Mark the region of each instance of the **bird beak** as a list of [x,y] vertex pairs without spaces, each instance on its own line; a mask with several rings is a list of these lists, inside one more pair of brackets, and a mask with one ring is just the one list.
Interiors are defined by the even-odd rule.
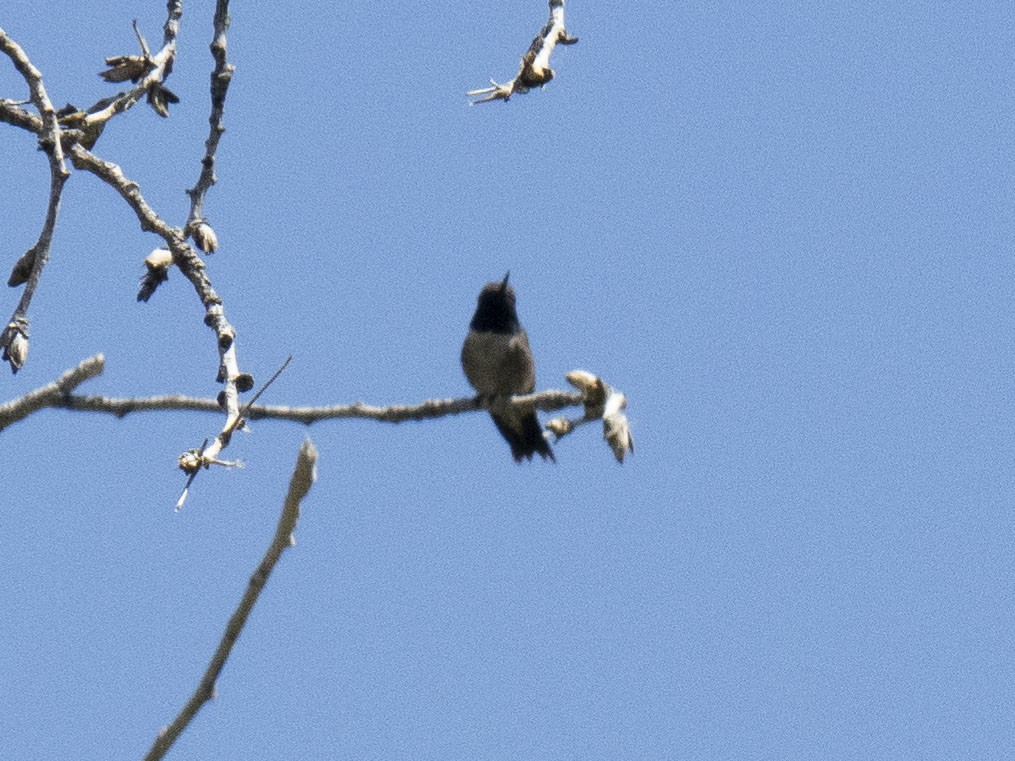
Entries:
[[508,271],[503,280],[501,284],[500,289],[502,292],[506,290],[508,284],[508,280],[510,275],[510,271]]

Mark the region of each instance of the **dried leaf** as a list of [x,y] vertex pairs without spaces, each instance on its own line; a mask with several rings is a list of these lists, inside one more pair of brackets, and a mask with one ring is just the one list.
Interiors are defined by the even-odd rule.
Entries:
[[7,361],[14,375],[22,368],[26,361],[29,348],[29,343],[27,333],[27,320],[15,318],[0,335],[0,343],[3,347],[2,356],[3,361]]
[[147,94],[147,101],[158,114],[164,118],[167,118],[169,114],[168,105],[179,103],[179,98],[166,87],[155,81],[149,88]]
[[28,281],[35,261],[35,249],[30,247],[18,260],[12,269],[8,282],[9,287],[15,287],[23,284]]
[[215,252],[218,247],[218,241],[217,236],[213,228],[206,221],[202,220],[195,224],[191,225],[190,232],[193,239],[198,248],[206,254]]
[[168,280],[168,272],[172,262],[172,254],[168,249],[156,248],[144,260],[146,271],[145,275],[141,278],[139,290],[137,296],[137,301],[147,302],[161,283]]
[[105,59],[106,64],[112,68],[99,73],[101,77],[108,82],[117,83],[129,80],[136,83],[146,74],[154,68],[154,64],[147,56],[113,56]]

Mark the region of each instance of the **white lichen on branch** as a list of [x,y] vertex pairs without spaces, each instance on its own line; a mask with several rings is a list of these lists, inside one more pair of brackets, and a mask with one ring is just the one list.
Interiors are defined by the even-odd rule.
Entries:
[[542,87],[554,77],[554,72],[550,67],[550,59],[556,44],[569,45],[577,42],[578,38],[570,36],[566,30],[564,18],[564,0],[549,0],[550,18],[534,39],[528,50],[522,57],[519,71],[511,81],[501,84],[491,78],[489,87],[472,90],[467,92],[468,97],[478,97],[470,105],[501,100],[507,102],[513,94],[523,94],[536,87]]

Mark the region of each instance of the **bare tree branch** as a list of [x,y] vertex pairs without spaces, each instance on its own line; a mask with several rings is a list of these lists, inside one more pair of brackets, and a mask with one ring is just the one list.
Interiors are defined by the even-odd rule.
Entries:
[[[129,109],[147,93],[150,102],[161,115],[167,115],[164,105],[166,99],[177,100],[164,86],[164,80],[171,73],[176,51],[176,42],[182,10],[182,0],[169,0],[167,4],[167,20],[164,26],[163,47],[153,57],[135,22],[134,26],[143,56],[116,56],[105,59],[111,69],[100,74],[109,82],[131,80],[135,82],[135,87],[118,95],[101,99],[86,110],[78,110],[70,106],[57,113],[62,127],[62,144],[65,151],[73,144],[80,143],[90,149],[106,124],[112,117]],[[41,135],[43,128],[42,120],[21,108],[21,103],[0,99],[0,121]],[[162,101],[161,109],[154,101]]]
[[[167,19],[164,26],[163,46],[154,56],[150,54],[147,44],[134,25],[142,51],[146,73],[138,79],[136,86],[130,90],[106,101],[102,101],[87,112],[84,118],[85,123],[92,128],[103,125],[114,116],[127,110],[135,104],[142,96],[147,95],[149,102],[160,115],[166,116],[165,105],[165,96],[168,92],[164,86],[164,82],[172,70],[176,52],[176,44],[182,13],[182,0],[167,0]],[[129,57],[120,56],[115,60],[124,60]],[[114,59],[108,59],[106,63],[112,63]],[[171,100],[176,98],[170,92]]]
[[[173,394],[128,398],[72,394],[71,390],[84,381],[102,372],[103,358],[99,354],[81,363],[78,367],[68,371],[55,382],[0,406],[0,431],[40,409],[51,408],[102,413],[122,417],[132,413],[167,411],[194,411],[221,414],[221,406],[217,400]],[[371,406],[362,402],[322,406],[252,405],[243,409],[243,416],[250,420],[272,419],[291,421],[307,425],[326,420],[349,418],[372,419],[380,422],[395,423],[424,420],[488,409],[488,401],[477,396],[453,399],[431,399],[412,405]],[[513,398],[512,402],[522,406],[533,406],[542,411],[550,412],[584,404],[582,394],[560,390],[548,390]]]
[[[23,102],[0,99],[0,121],[30,132],[38,136],[44,132],[44,121],[39,117],[22,108]],[[65,154],[73,144],[78,143],[90,144],[84,129],[67,124],[68,120],[73,125],[77,120],[73,118],[67,120],[61,119],[61,145]],[[83,112],[75,112],[75,115],[83,118]],[[57,111],[58,116],[62,115]]]
[[[211,74],[211,112],[209,118],[210,130],[205,145],[205,155],[202,161],[202,169],[196,185],[187,191],[191,199],[191,208],[186,227],[191,233],[203,223],[202,208],[205,195],[210,188],[217,180],[215,173],[216,153],[219,141],[225,130],[223,124],[224,104],[234,69],[227,59],[227,31],[230,23],[228,0],[218,0],[213,22],[214,27],[213,38],[210,49],[216,63]],[[195,241],[206,253],[210,252],[195,235]]]
[[471,102],[470,105],[500,100],[507,102],[514,93],[523,94],[536,87],[542,87],[554,77],[554,72],[550,67],[550,58],[557,44],[570,45],[578,42],[578,38],[570,36],[566,31],[564,19],[564,0],[549,0],[550,16],[547,22],[534,39],[529,48],[522,58],[520,68],[513,80],[504,84],[499,84],[491,78],[489,87],[477,89],[467,92],[468,97],[485,96]]
[[[41,90],[41,76],[2,30],[3,51],[10,55],[30,86],[42,120],[21,108],[22,103],[0,100],[0,120],[39,134],[41,144],[55,146],[47,152],[59,158],[62,171],[59,187],[66,178],[66,169],[61,166],[65,149],[77,169],[91,172],[115,189],[135,212],[144,231],[156,233],[163,238],[175,264],[194,287],[205,309],[205,323],[215,331],[220,362],[216,379],[226,385],[222,396],[227,419],[210,446],[201,451],[207,462],[215,462],[240,417],[239,394],[249,377],[240,373],[235,346],[235,330],[227,320],[221,299],[212,286],[202,260],[186,242],[187,235],[196,233],[194,238],[205,251],[217,245],[211,228],[201,224],[192,225],[205,192],[214,180],[214,153],[222,130],[221,116],[232,67],[225,61],[225,31],[228,25],[228,1],[218,0],[215,17],[215,35],[211,46],[216,63],[212,76],[211,134],[208,138],[201,177],[193,190],[191,216],[184,230],[165,222],[145,200],[136,182],[128,180],[118,165],[100,158],[89,150],[107,120],[131,107],[147,92],[154,109],[165,117],[165,99],[171,96],[162,84],[173,68],[182,7],[182,0],[168,0],[162,49],[153,56],[135,24],[142,56],[119,56],[106,60],[114,67],[103,75],[114,82],[138,76],[138,85],[128,92],[99,102],[86,113],[77,112],[67,115],[66,124],[81,128],[63,131],[51,105],[42,106],[33,83]],[[28,323],[24,305],[0,335],[0,346],[15,372],[22,364],[28,349]],[[44,231],[45,251],[40,255],[39,243],[32,255],[32,273],[45,262],[60,193],[54,188]],[[29,300],[35,284],[30,281],[25,293]],[[20,271],[28,270],[25,259]]]
[[23,103],[0,99],[0,121],[20,128],[38,135],[43,129],[42,120],[38,117],[22,108]]
[[294,532],[300,513],[300,506],[316,477],[317,450],[308,438],[301,447],[280,518],[273,538],[261,562],[250,578],[247,588],[229,621],[218,646],[196,690],[172,722],[160,731],[144,761],[155,761],[161,759],[205,703],[215,696],[215,684],[255,604],[282,552],[295,543]]
[[101,374],[104,368],[104,358],[101,353],[81,362],[78,366],[63,373],[58,379],[47,385],[0,406],[0,431],[14,423],[41,409],[67,406],[71,391],[84,382]]
[[[121,417],[134,413],[160,411],[191,411],[221,413],[221,404],[216,400],[174,394],[137,398],[117,398],[94,395],[75,395],[70,392],[85,380],[101,373],[104,358],[98,355],[85,361],[47,386],[0,406],[0,430],[40,409],[52,408],[103,413]],[[629,422],[623,411],[627,405],[626,396],[594,374],[581,370],[574,370],[567,374],[567,379],[578,391],[547,390],[510,398],[510,404],[551,412],[577,406],[583,407],[583,415],[576,418],[556,417],[544,426],[559,440],[581,426],[594,422],[602,423],[604,437],[618,462],[623,462],[627,453],[635,450]],[[330,419],[358,418],[390,423],[425,420],[489,409],[494,400],[480,396],[454,399],[430,399],[414,405],[371,406],[361,402],[342,405],[299,407],[255,404],[258,394],[241,410],[241,420],[275,419],[309,424]],[[207,451],[207,440],[201,450],[201,467],[225,463],[206,460],[203,453]]]
[[617,461],[622,464],[628,452],[634,453],[634,444],[629,422],[623,411],[627,405],[626,396],[620,391],[611,387],[600,378],[584,370],[575,370],[568,373],[566,377],[569,383],[581,392],[585,412],[583,418],[571,419],[561,417],[550,420],[545,427],[556,435],[558,441],[580,426],[593,421],[601,421],[605,440],[611,449]]
[[223,396],[226,420],[221,432],[203,453],[206,462],[213,462],[229,440],[228,432],[234,428],[240,415],[238,380],[241,376],[235,346],[235,331],[226,318],[222,300],[214,289],[207,274],[205,264],[185,239],[184,230],[166,223],[145,200],[137,183],[127,179],[118,165],[102,160],[78,143],[70,148],[70,156],[76,168],[91,172],[115,189],[135,212],[143,230],[156,233],[165,240],[174,263],[191,283],[206,310],[204,322],[215,331],[220,361],[216,380],[225,384]]
[[[271,419],[291,421],[308,425],[321,421],[346,418],[372,419],[380,422],[395,423],[432,419],[469,412],[488,409],[486,401],[477,397],[451,399],[431,399],[412,405],[371,406],[362,402],[322,406],[253,405],[244,414],[250,420]],[[51,399],[52,403],[43,405],[71,410],[105,413],[120,417],[133,413],[160,411],[190,411],[220,413],[221,409],[216,400],[171,394],[139,398],[118,398],[89,395],[73,395]],[[529,405],[543,411],[554,411],[583,404],[581,393],[558,390],[548,390],[513,398],[512,402],[521,406]],[[0,431],[4,421],[0,417]]]
[[51,180],[49,197],[44,224],[37,241],[16,264],[9,283],[13,285],[25,284],[25,288],[10,321],[0,334],[0,343],[4,360],[9,362],[12,372],[16,373],[27,359],[29,330],[28,310],[49,255],[63,188],[69,174],[64,162],[60,124],[42,81],[42,76],[21,48],[0,27],[0,51],[9,57],[28,85],[32,101],[42,118],[42,127],[39,133],[39,145],[49,159]]
[[[207,438],[198,449],[185,451],[178,459],[178,467],[188,474],[188,479],[174,509],[181,510],[186,500],[191,486],[201,469],[207,469],[211,464],[236,468],[243,463],[219,460],[215,457],[210,457],[205,454],[208,450]],[[288,366],[292,359],[291,354],[271,377],[254,395],[245,405],[239,416],[233,419],[231,423],[217,435],[216,440],[221,440],[222,447],[226,446],[234,431],[238,428],[245,426],[246,422],[245,416],[250,408],[255,404],[257,400]],[[247,376],[251,385],[253,381],[251,376]],[[220,394],[220,406],[222,403]]]

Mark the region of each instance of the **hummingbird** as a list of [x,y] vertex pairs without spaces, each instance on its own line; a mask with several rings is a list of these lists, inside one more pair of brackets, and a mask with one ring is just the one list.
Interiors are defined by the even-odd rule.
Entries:
[[526,331],[518,321],[515,291],[508,283],[510,272],[503,280],[490,282],[483,287],[462,348],[461,363],[467,379],[480,396],[491,398],[491,416],[501,434],[508,442],[515,462],[532,458],[534,452],[555,462],[555,457],[543,433],[534,408],[520,408],[509,403],[511,395],[532,393],[535,388],[535,366]]

